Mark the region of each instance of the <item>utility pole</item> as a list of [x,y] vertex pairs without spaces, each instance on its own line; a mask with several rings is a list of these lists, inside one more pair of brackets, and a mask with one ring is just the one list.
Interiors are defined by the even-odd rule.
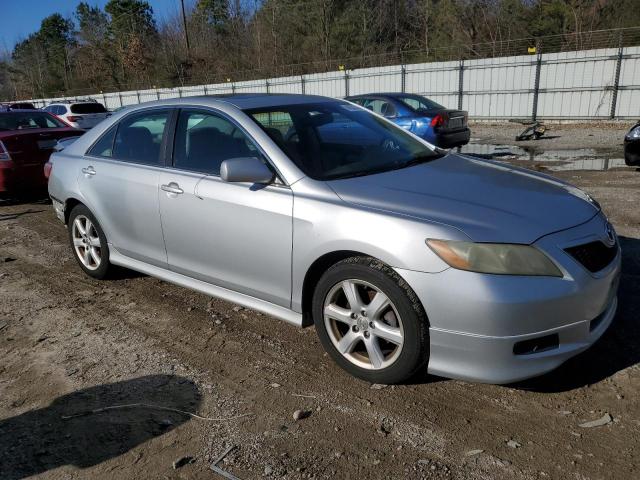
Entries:
[[190,58],[190,44],[189,40],[187,23],[185,11],[184,0],[181,0],[181,9],[184,28],[185,40],[187,52],[187,58]]

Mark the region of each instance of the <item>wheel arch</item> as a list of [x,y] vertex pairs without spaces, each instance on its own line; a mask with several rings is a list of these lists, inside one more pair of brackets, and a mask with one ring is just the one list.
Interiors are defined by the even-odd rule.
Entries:
[[[370,257],[380,262],[390,268],[407,286],[412,292],[413,290],[406,280],[399,275],[390,265],[373,255],[358,251],[352,250],[337,250],[324,254],[315,260],[308,268],[303,281],[301,302],[302,310],[302,326],[305,327],[313,325],[312,312],[312,300],[316,285],[326,270],[337,263],[347,258],[354,257]],[[426,311],[417,295],[415,296],[423,311]]]
[[82,201],[74,197],[70,197],[65,201],[64,206],[64,221],[65,225],[68,225],[69,217],[72,210],[78,205],[84,205],[86,206]]

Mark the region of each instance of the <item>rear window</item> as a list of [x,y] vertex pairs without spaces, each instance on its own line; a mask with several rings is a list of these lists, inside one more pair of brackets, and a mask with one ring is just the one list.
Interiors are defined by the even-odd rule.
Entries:
[[443,106],[425,97],[417,96],[399,96],[398,99],[406,105],[417,111],[424,110],[424,111],[433,110],[444,109]]
[[103,105],[99,103],[82,103],[76,104],[71,105],[71,113],[78,114],[85,114],[104,113],[107,111]]
[[35,112],[13,112],[0,114],[0,131],[5,131],[29,129],[63,128],[69,126],[47,113],[33,111]]

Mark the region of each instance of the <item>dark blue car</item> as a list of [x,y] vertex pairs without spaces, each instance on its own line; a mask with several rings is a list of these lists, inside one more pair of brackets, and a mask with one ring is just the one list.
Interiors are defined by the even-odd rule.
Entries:
[[419,95],[402,93],[379,93],[346,97],[346,99],[371,110],[385,117],[400,126],[439,147],[450,148],[465,145],[470,141],[470,131],[467,125],[468,115],[466,111],[449,109],[425,97]]

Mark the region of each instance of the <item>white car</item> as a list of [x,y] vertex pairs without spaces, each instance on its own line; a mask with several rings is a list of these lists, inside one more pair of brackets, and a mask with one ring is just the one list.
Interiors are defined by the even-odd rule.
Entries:
[[77,128],[87,130],[93,127],[112,114],[100,103],[92,101],[86,101],[73,103],[67,102],[53,103],[42,109],[58,117],[71,126]]

